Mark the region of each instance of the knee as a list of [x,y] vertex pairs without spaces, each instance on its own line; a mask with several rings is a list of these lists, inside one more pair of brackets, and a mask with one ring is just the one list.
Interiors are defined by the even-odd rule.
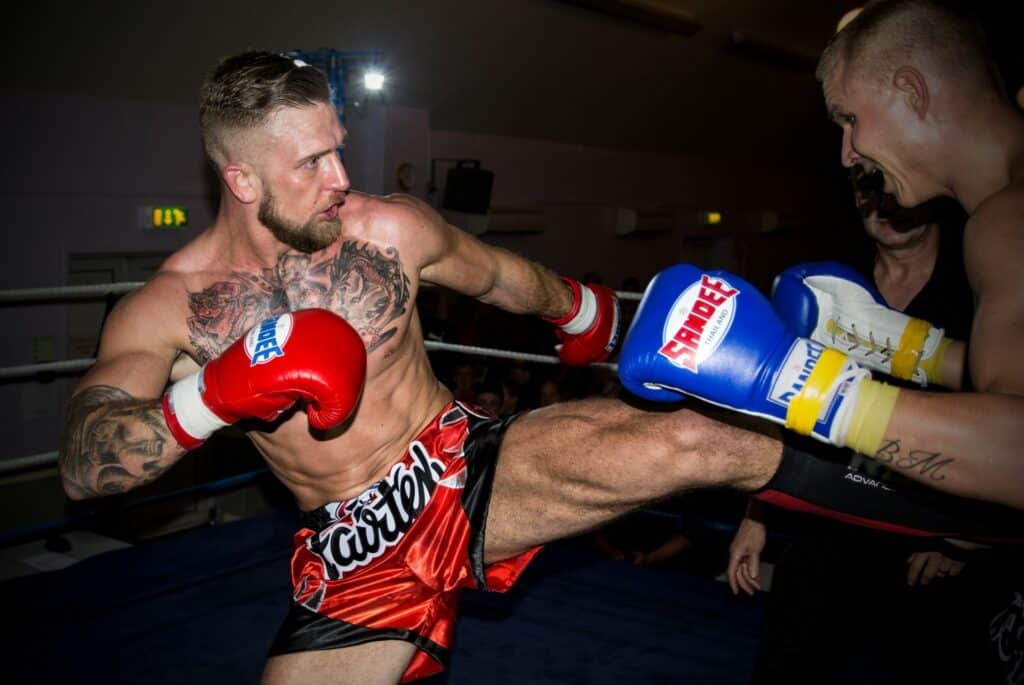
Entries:
[[695,411],[685,409],[672,414],[662,429],[670,438],[667,442],[671,453],[662,455],[665,471],[675,474],[681,488],[694,487],[726,487],[744,490],[753,490],[765,485],[777,469],[781,458],[782,447],[778,432],[774,427],[758,421],[747,421],[740,414],[738,421],[730,414],[716,419]]

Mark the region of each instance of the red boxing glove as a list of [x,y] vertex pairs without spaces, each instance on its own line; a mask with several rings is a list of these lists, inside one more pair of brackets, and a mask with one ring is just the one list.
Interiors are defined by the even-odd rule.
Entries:
[[603,286],[591,284],[583,285],[573,279],[561,278],[572,288],[574,301],[572,309],[562,318],[545,320],[560,328],[555,332],[562,343],[555,347],[562,362],[568,365],[580,366],[605,360],[613,353],[618,342],[621,322],[619,302],[613,291]]
[[366,351],[360,336],[344,319],[327,310],[310,309],[270,318],[255,326],[217,358],[210,361],[197,372],[172,385],[163,397],[164,416],[171,433],[180,445],[190,450],[199,446],[217,429],[245,418],[273,420],[297,401],[304,400],[310,425],[318,429],[326,429],[341,423],[351,414],[361,394],[366,372]]

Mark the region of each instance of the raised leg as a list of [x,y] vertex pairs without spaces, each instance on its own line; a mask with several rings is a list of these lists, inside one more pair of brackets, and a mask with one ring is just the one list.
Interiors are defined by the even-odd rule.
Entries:
[[780,463],[782,446],[777,438],[717,421],[690,410],[646,411],[612,399],[590,399],[555,405],[526,414],[511,425],[501,446],[487,521],[485,559],[489,562],[506,558],[539,544],[587,531],[629,511],[672,494],[696,488],[719,487],[751,490],[766,484]]

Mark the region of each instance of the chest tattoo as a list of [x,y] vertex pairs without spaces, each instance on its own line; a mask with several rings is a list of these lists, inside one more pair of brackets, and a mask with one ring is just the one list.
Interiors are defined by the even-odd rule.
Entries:
[[397,333],[410,301],[409,279],[402,269],[397,249],[393,247],[381,248],[369,243],[346,241],[337,248],[310,254],[286,254],[281,256],[275,266],[258,272],[234,272],[226,279],[211,284],[199,291],[189,293],[189,339],[202,363],[218,355],[252,326],[268,317],[291,311],[312,308],[324,308],[339,314],[360,334],[370,354]]

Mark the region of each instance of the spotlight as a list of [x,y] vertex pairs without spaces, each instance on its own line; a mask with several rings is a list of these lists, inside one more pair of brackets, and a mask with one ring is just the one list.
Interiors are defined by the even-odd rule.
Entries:
[[367,71],[364,75],[364,82],[365,88],[369,91],[379,91],[383,89],[385,81],[385,76],[382,72],[376,71]]

